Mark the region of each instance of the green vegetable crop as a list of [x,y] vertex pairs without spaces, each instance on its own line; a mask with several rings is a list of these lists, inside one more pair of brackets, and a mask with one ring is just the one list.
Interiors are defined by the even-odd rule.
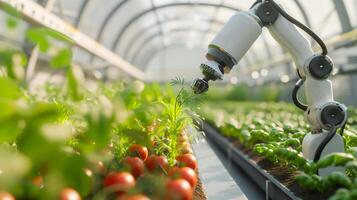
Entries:
[[[357,149],[353,146],[357,146],[357,132],[354,121],[350,119],[344,135],[343,135],[347,151],[346,153],[334,153],[322,158],[316,163],[305,159],[302,154],[302,141],[309,128],[305,121],[303,113],[287,103],[263,103],[223,102],[219,104],[213,103],[208,103],[204,105],[200,111],[202,115],[207,117],[207,120],[218,127],[223,135],[232,139],[236,139],[246,147],[250,148],[254,153],[267,159],[275,165],[284,166],[291,170],[299,173],[296,177],[296,181],[303,187],[312,190],[323,192],[337,188],[346,188],[337,192],[331,199],[343,199],[342,196],[354,196],[357,185],[352,183],[357,182]],[[330,166],[341,166],[346,168],[346,173],[333,173],[326,177],[321,177],[315,174],[319,168],[324,168]],[[356,110],[350,107],[349,114],[351,119],[356,119]]]

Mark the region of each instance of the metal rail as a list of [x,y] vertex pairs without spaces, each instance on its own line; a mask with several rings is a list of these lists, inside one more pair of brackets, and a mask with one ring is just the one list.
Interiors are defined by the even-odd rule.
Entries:
[[64,35],[73,40],[74,44],[84,49],[106,61],[116,67],[123,71],[132,77],[143,80],[144,78],[144,73],[139,69],[134,66],[119,56],[102,45],[98,43],[88,36],[84,34],[78,30],[55,15],[49,12],[43,7],[32,1],[28,0],[0,0],[0,5],[3,4],[13,7],[23,15],[24,19],[31,23],[43,26],[54,30]]

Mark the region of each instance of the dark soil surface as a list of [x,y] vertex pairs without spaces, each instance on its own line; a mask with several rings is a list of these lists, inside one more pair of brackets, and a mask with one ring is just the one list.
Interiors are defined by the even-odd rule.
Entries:
[[196,185],[194,193],[193,200],[205,200],[207,199],[206,195],[204,191],[203,185],[200,179],[198,179],[197,185]]
[[244,145],[235,139],[229,138],[227,139],[234,144],[235,148],[236,147],[246,155],[258,165],[265,170],[277,180],[284,185],[299,198],[306,200],[321,200],[328,199],[332,194],[333,196],[334,191],[329,191],[324,193],[320,193],[317,191],[311,191],[301,188],[294,178],[297,172],[290,170],[287,166],[281,165],[276,165],[271,162],[263,157],[255,155],[250,148],[245,147]]

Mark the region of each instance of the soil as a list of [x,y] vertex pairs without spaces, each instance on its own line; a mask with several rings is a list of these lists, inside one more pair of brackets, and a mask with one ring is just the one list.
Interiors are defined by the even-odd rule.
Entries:
[[[193,200],[207,200],[207,199],[206,195],[204,191],[204,187],[199,177],[199,169],[194,170],[196,171],[197,177],[198,178],[196,188],[195,186],[195,190],[193,196]],[[181,137],[185,136],[184,135],[188,136],[187,135],[185,128],[181,133]],[[186,139],[185,142],[189,143],[190,141]],[[192,152],[192,148],[191,150],[188,152]],[[188,138],[187,136],[186,138]]]
[[273,163],[263,157],[257,155],[253,153],[251,149],[245,146],[237,140],[232,138],[228,138],[230,142],[232,142],[236,148],[240,150],[252,160],[259,166],[265,170],[277,180],[284,185],[299,198],[306,200],[320,200],[327,199],[334,194],[335,191],[333,190],[322,193],[315,191],[308,190],[301,187],[299,185],[294,178],[297,173],[296,171],[293,171],[286,166],[273,164]]
[[193,199],[194,200],[207,200],[206,194],[205,194],[204,190],[203,185],[200,179],[198,177],[198,181],[197,184],[195,188]]

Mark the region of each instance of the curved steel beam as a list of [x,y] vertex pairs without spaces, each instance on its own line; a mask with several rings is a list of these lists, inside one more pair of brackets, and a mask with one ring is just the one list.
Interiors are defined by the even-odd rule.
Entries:
[[[132,63],[136,63],[136,61],[138,58],[138,57],[142,52],[151,42],[157,38],[162,37],[161,35],[153,34],[144,41],[141,44],[139,49],[133,52],[134,56],[131,60],[130,58],[130,60]],[[196,29],[188,28],[176,28],[178,29],[174,29],[167,33],[164,33],[169,35],[174,33],[177,32],[183,32],[192,31],[201,33],[203,35],[207,34],[207,30]],[[249,51],[252,56],[256,59],[258,55],[252,47]],[[250,65],[247,66],[251,66],[251,62],[252,63],[249,58],[245,58],[244,60]],[[215,33],[217,32],[215,30],[211,30],[208,32]],[[247,55],[244,56],[247,57]],[[129,60],[128,58],[126,59]],[[163,43],[162,45],[164,45]],[[267,49],[269,49],[268,47]]]
[[[145,71],[147,69],[148,65],[153,58],[162,51],[168,48],[176,45],[180,45],[187,44],[187,41],[185,40],[178,40],[173,42],[169,45],[163,45],[159,46],[152,51],[146,56],[143,58],[144,62],[139,65],[143,67],[142,70]],[[245,60],[247,59],[247,55],[245,56],[244,56],[240,62],[240,63],[244,62],[248,62]],[[206,45],[203,43],[198,42],[197,44],[199,44]]]
[[[114,7],[109,11],[107,16],[104,18],[104,22],[100,25],[99,30],[99,32],[96,37],[96,42],[97,40],[100,44],[101,41],[105,30],[110,21],[110,20],[120,9],[121,8],[128,2],[130,1],[128,0],[122,0]],[[93,62],[95,57],[93,54],[90,59],[90,62]]]
[[[129,40],[131,41],[127,43],[131,45],[127,48],[127,49],[123,55],[123,58],[127,58],[129,56],[133,49],[136,45],[135,45],[137,41],[140,41],[141,36],[145,35],[144,33],[148,32],[154,28],[157,27],[152,25],[150,26],[149,26],[137,33],[140,33],[132,37],[132,40]],[[205,23],[216,23],[223,26],[224,22],[215,20],[216,19],[207,19],[206,18]],[[162,22],[161,21],[161,25],[163,25],[167,23],[178,22],[180,22],[182,18],[175,18],[177,19],[166,20]],[[158,32],[157,32],[150,34],[150,36],[149,37],[154,34],[159,35],[157,34],[161,34]]]
[[[134,52],[134,56],[133,57],[130,61],[132,62],[130,63],[136,63],[137,60],[143,51],[144,50],[148,47],[151,42],[160,37],[163,37],[159,35],[157,35],[156,34],[149,37],[142,43],[141,48]],[[208,31],[200,29],[184,28],[176,28],[178,29],[169,30],[171,31],[164,34],[167,36],[171,36],[178,33],[186,33],[189,31],[198,33],[203,35],[204,34]]]
[[96,37],[96,39],[99,43],[101,41],[106,27],[109,24],[110,20],[114,15],[116,13],[128,2],[130,1],[128,0],[122,0],[114,7],[113,7],[105,18],[103,23],[102,23],[100,27],[99,32]]
[[[122,0],[114,7],[113,8],[105,18],[104,21],[105,22],[101,24],[100,31],[96,38],[97,42],[99,38],[101,38],[105,27],[106,27],[108,23],[108,19],[110,19],[125,3],[129,1],[130,0]],[[80,9],[79,14],[76,20],[75,25],[78,28],[83,17],[85,10],[90,2],[93,2],[93,0],[84,0],[84,4],[83,2],[82,5]]]
[[76,28],[77,27],[78,28],[80,24],[82,18],[86,8],[87,8],[88,3],[89,5],[90,0],[84,0],[84,1],[81,6],[79,12],[79,13],[74,24]]
[[[144,59],[144,64],[139,66],[139,62],[137,62],[137,60],[142,53],[142,51],[146,49],[146,47],[157,37],[161,37],[157,35],[154,37],[146,42],[147,43],[143,45],[143,48],[139,49],[132,60],[131,59],[132,63],[137,63],[140,69],[140,66],[142,66],[144,69],[146,66],[145,60],[149,60],[148,59],[146,55]],[[186,32],[187,30],[180,28],[182,29],[179,29],[173,30],[168,33],[169,35],[174,34],[176,34],[182,32]],[[208,34],[206,30],[197,29],[192,30],[199,33],[202,35]],[[243,59],[248,65],[249,67],[251,63],[249,57],[248,57],[249,55],[245,55]],[[255,49],[251,49],[250,52],[250,54],[252,54],[253,57],[257,57],[254,55],[257,55],[254,50]],[[154,48],[151,52],[154,52],[154,55],[157,50],[157,48]],[[163,44],[158,47],[166,46]],[[213,29],[211,32],[215,33],[215,31]],[[191,27],[190,29],[187,29],[192,31]],[[187,40],[185,40],[186,42],[184,43],[187,43]],[[153,54],[151,53],[148,55]],[[201,38],[200,36],[199,40]]]
[[[149,10],[145,10],[139,13],[135,16],[122,27],[117,35],[117,36],[114,42],[112,43],[111,50],[114,51],[120,42],[120,41],[122,37],[130,27],[130,26],[145,15],[153,11],[153,9],[147,9]],[[155,9],[156,11],[167,8],[171,7],[184,6],[191,6],[189,5],[199,6],[216,7],[220,5],[209,3],[170,3],[172,4],[167,4],[159,6],[158,5]],[[220,7],[225,8],[234,11],[239,11],[240,9],[235,7],[223,5]]]
[[[225,1],[226,0],[221,0],[221,1],[218,7],[216,7],[213,15],[214,17],[211,18],[217,18],[218,16],[219,10],[222,5],[224,5]],[[212,28],[213,24],[211,22],[210,24],[207,28],[207,32],[208,31]],[[209,35],[207,34],[204,36],[203,37],[204,39]]]
[[[150,24],[141,30],[138,31],[132,38],[128,44],[130,44],[130,47],[135,45],[131,45],[136,41],[137,41],[139,37],[150,31],[158,26],[157,22],[152,24]],[[184,20],[189,20],[192,18],[185,18],[180,15],[171,18],[167,18],[162,21],[161,24],[162,25],[167,23],[183,21]],[[200,21],[204,21],[208,23],[213,21],[213,23],[216,23],[220,25],[224,25],[225,22],[223,21],[212,18],[203,18],[205,19],[200,19]],[[125,55],[125,53],[123,57],[127,57]],[[128,51],[125,52],[128,53]]]
[[299,0],[294,0],[294,1],[301,13],[306,25],[309,27],[311,27],[311,22],[307,14],[306,9],[304,9],[304,7]]
[[[108,24],[110,20],[118,10],[128,2],[130,0],[122,0],[111,10],[105,18],[104,23],[102,23],[98,34],[96,38],[97,41],[101,41],[105,28]],[[213,5],[215,4],[200,3],[194,4],[196,3],[180,3],[180,5],[174,5],[170,4],[156,7],[155,10],[172,6],[184,6],[181,4],[187,4],[187,6],[191,5],[192,6],[198,5],[199,6],[206,6],[221,7],[237,11],[241,9],[232,7],[226,6],[224,6],[222,2],[220,5]],[[81,9],[80,7],[79,15],[76,20],[75,25],[78,28],[82,19],[84,13],[90,1],[91,0],[85,0],[82,4]],[[294,1],[298,7],[307,25],[311,27],[311,24],[309,19],[302,5],[299,1],[300,0],[294,0]],[[120,33],[115,41],[119,41],[114,43],[114,47],[112,49],[116,47],[118,42],[120,41],[120,38],[123,33]],[[266,48],[268,52],[268,56],[270,51],[270,49]],[[147,14],[146,13],[146,12],[142,14],[143,15]],[[131,26],[129,25],[131,24],[127,25],[125,26]],[[93,55],[92,60],[94,57]]]
[[153,10],[155,17],[156,23],[158,24],[160,31],[159,35],[160,34],[163,34],[162,26],[161,23],[162,23],[160,19],[159,15],[156,9],[157,6],[156,5],[154,1],[155,0],[150,0],[151,5],[151,9]]
[[345,33],[351,31],[353,29],[351,23],[351,22],[348,11],[347,10],[344,2],[340,0],[333,0],[334,5],[337,12],[341,27],[342,31],[342,33]]
[[[353,29],[350,17],[345,4],[343,1],[333,0],[339,19],[342,31],[342,33],[344,33],[352,31]],[[348,62],[352,64],[353,62],[353,64],[357,63],[357,56],[348,56]],[[355,43],[351,45],[351,46],[355,45]]]
[[[142,67],[142,70],[144,70],[149,66],[147,66],[148,64],[152,59],[153,58],[162,51],[170,47],[178,45],[182,45],[187,44],[187,41],[185,40],[176,40],[178,41],[174,41],[168,45],[163,44],[159,46],[152,51],[146,56],[142,59],[145,62],[140,63]],[[197,44],[199,44],[203,45],[205,44],[201,42],[197,42]]]

